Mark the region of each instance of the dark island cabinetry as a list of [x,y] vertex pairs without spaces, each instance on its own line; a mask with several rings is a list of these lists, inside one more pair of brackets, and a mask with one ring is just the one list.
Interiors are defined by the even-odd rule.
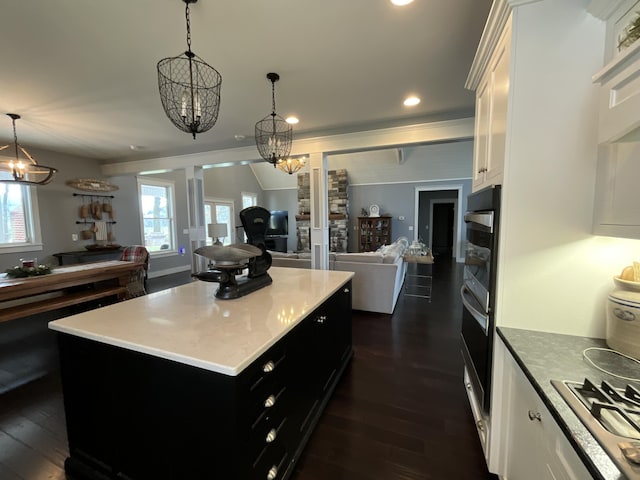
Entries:
[[288,478],[322,411],[352,356],[351,325],[351,284],[350,280],[236,376],[216,372],[63,333],[58,333],[70,453],[65,469],[75,479],[121,479],[126,480],[196,479],[279,480]]

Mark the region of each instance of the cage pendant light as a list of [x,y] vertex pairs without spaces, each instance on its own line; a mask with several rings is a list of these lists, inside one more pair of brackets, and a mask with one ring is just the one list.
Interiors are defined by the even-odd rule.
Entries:
[[272,113],[255,124],[255,139],[258,150],[263,159],[272,164],[276,167],[279,162],[287,158],[291,150],[292,142],[292,127],[282,118],[276,114],[275,99],[275,84],[280,78],[277,73],[268,73],[266,77],[272,84]]
[[181,56],[164,58],[158,62],[157,67],[159,91],[163,109],[170,120],[178,129],[192,134],[194,141],[197,133],[206,132],[214,126],[218,118],[222,77],[218,71],[206,63],[191,50],[190,12],[189,4],[198,0],[181,0],[186,4],[185,10],[188,50]]
[[33,185],[44,185],[50,183],[58,169],[42,165],[37,163],[29,153],[18,143],[16,129],[15,121],[21,118],[20,115],[12,113],[6,113],[12,119],[13,133],[13,143],[0,147],[1,151],[13,146],[13,157],[4,157],[0,153],[0,182],[5,183],[19,183]]

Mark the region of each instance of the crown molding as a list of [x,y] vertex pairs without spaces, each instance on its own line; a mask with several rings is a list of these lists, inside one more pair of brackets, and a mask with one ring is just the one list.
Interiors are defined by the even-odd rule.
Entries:
[[499,39],[501,34],[508,22],[513,9],[526,4],[538,2],[542,0],[495,0],[490,10],[469,74],[465,83],[465,88],[472,90],[476,90],[485,72],[491,56]]
[[627,0],[592,0],[587,9],[588,12],[595,17],[605,21]]
[[[290,156],[296,156],[319,152],[327,154],[337,154],[389,148],[396,148],[413,145],[473,139],[474,130],[474,117],[460,119],[426,123],[381,129],[294,140]],[[101,173],[106,176],[135,175],[145,172],[164,170],[170,171],[195,166],[205,167],[213,165],[258,162],[262,161],[255,146],[250,146],[185,155],[101,165]]]

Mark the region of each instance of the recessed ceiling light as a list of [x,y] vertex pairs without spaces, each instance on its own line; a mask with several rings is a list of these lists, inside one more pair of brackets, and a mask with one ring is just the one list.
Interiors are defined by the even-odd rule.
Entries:
[[409,4],[413,2],[413,0],[391,0],[391,3],[397,6],[404,6]]
[[415,106],[419,104],[421,99],[415,96],[410,96],[405,99],[403,103],[406,106]]
[[299,123],[299,119],[297,117],[293,116],[288,116],[285,121],[289,124],[294,125]]

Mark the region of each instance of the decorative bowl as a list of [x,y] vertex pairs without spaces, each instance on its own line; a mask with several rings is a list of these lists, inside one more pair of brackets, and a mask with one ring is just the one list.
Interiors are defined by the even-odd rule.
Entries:
[[640,282],[630,281],[621,279],[621,278],[617,275],[613,277],[614,281],[615,284],[621,288],[627,290],[636,291],[640,292]]

